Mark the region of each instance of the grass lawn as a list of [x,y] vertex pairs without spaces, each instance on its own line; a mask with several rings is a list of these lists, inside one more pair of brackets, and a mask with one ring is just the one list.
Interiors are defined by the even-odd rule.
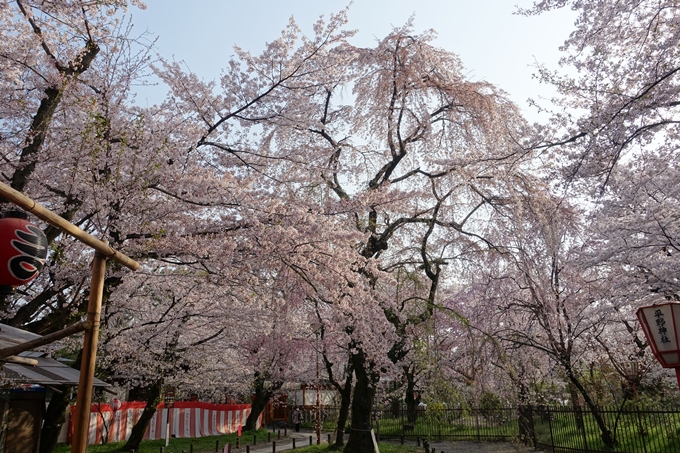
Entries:
[[[219,436],[211,436],[191,439],[185,438],[174,438],[170,439],[168,448],[164,450],[168,452],[181,453],[182,450],[189,452],[193,442],[194,453],[215,452],[216,442],[219,442],[220,453],[226,443],[231,443],[233,451],[235,449],[237,437],[236,433]],[[257,443],[262,444],[266,443],[268,438],[268,431],[265,429],[261,429],[256,432],[244,432],[240,440],[240,446],[253,445],[255,434],[257,435]],[[90,445],[87,449],[88,453],[121,453],[125,442],[117,442],[104,445]],[[160,453],[160,446],[165,446],[165,439],[160,440],[142,441],[139,450],[135,453]],[[64,444],[59,444],[53,453],[70,453],[71,449],[70,445]],[[276,433],[271,433],[272,440],[276,440]]]
[[385,417],[380,419],[375,429],[381,436],[397,438],[403,433],[412,440],[417,436],[430,439],[475,440],[480,438],[490,440],[512,440],[517,437],[519,430],[516,418],[508,417],[502,421],[490,421],[479,417],[463,416],[456,416],[456,412],[443,411],[439,416],[419,416],[416,422],[410,425],[408,430],[404,429],[404,420],[400,418],[391,418]]
[[[603,413],[608,417],[608,426],[616,440],[617,444],[612,451],[637,451],[649,453],[664,453],[672,451],[680,451],[680,425],[677,419],[661,412],[657,413],[628,411],[622,413],[618,419],[616,411],[608,411]],[[586,449],[603,451],[608,449],[602,440],[601,434],[591,414],[584,411],[582,415],[582,428],[578,428],[572,413],[568,411],[556,411],[552,420],[543,420],[537,416],[533,419],[538,442],[549,445],[552,439],[556,446],[578,449]]]

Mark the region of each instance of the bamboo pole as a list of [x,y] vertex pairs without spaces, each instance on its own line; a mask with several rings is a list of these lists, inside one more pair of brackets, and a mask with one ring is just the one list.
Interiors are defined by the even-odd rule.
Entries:
[[122,253],[117,251],[104,242],[92,236],[55,213],[42,206],[22,193],[1,182],[0,183],[0,195],[11,202],[53,226],[71,235],[80,241],[88,245],[106,257],[115,261],[133,270],[139,269],[139,263]]
[[37,366],[38,364],[38,360],[30,358],[25,357],[13,356],[8,356],[1,359],[0,360],[5,362],[14,363],[22,365]]
[[58,340],[82,331],[89,329],[91,325],[88,321],[84,321],[69,327],[65,328],[53,333],[13,346],[0,349],[0,359],[10,356],[19,354],[20,353]]
[[84,342],[77,397],[74,419],[74,432],[71,453],[86,453],[88,442],[88,433],[96,357],[96,353],[99,329],[103,290],[105,276],[106,258],[102,253],[96,252],[93,264],[92,275],[88,305],[87,321],[91,323],[91,328],[86,331]]
[[[0,196],[12,203],[27,211],[63,232],[67,233],[95,250],[88,308],[87,321],[51,335],[56,335],[66,332],[73,333],[74,329],[78,331],[86,329],[84,341],[76,409],[74,416],[74,433],[71,451],[75,453],[86,453],[88,441],[89,422],[100,319],[106,263],[106,259],[111,259],[133,270],[139,269],[139,263],[127,256],[117,251],[104,242],[92,236],[55,213],[42,206],[22,193],[1,182],[0,183]],[[26,346],[25,342],[17,347]]]

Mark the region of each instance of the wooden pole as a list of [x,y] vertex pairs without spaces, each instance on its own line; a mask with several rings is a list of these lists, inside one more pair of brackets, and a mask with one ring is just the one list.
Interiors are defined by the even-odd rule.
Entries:
[[86,453],[88,441],[89,424],[96,356],[105,273],[106,257],[101,252],[96,252],[93,264],[91,285],[88,306],[87,321],[91,323],[91,328],[85,334],[76,405],[74,417],[74,432],[71,453]]
[[106,243],[92,236],[55,213],[42,206],[22,193],[13,189],[0,181],[0,195],[4,198],[48,223],[67,233],[96,250],[105,256],[133,270],[139,269],[140,265],[129,257],[115,250]]

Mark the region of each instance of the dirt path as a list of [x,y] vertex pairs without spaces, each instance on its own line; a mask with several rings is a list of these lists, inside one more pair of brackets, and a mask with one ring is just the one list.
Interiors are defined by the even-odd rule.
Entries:
[[430,448],[434,447],[436,453],[444,452],[445,453],[525,453],[533,450],[521,444],[515,443],[478,442],[434,442],[430,444]]
[[[533,450],[521,444],[514,443],[472,442],[431,442],[430,448],[434,447],[436,453],[527,453]],[[292,450],[292,439],[295,438],[297,448],[302,448],[309,445],[309,436],[314,434],[308,432],[294,433],[289,433],[289,438],[277,440],[276,451],[287,451]],[[251,453],[269,453],[273,451],[272,444],[266,443],[248,447]],[[242,447],[239,449],[232,448],[232,453],[245,453],[246,449]],[[324,432],[322,443],[326,443],[327,434]],[[412,441],[407,441],[407,445],[417,445]],[[422,444],[418,451],[423,452]],[[313,443],[315,443],[315,437],[313,437]]]

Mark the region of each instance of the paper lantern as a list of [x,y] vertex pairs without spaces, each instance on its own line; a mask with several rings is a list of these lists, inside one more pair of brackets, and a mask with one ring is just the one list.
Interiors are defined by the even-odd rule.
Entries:
[[652,353],[662,366],[666,368],[675,368],[678,384],[680,387],[680,342],[678,335],[680,332],[680,303],[674,302],[663,303],[642,307],[638,309],[636,314],[645,334]]
[[27,214],[20,211],[10,211],[2,214],[0,221],[0,292],[7,294],[13,292],[15,287],[26,284],[36,278],[43,267],[47,253],[47,239],[39,227],[29,222]]

